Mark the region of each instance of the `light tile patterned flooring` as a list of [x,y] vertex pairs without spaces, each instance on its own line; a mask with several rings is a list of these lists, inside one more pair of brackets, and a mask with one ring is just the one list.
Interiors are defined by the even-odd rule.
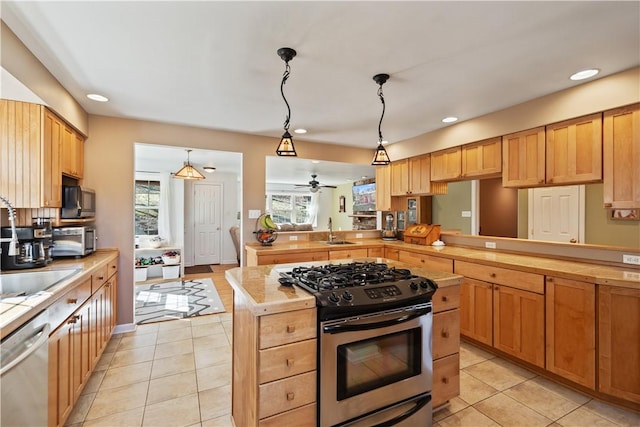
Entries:
[[[78,427],[101,426],[172,426],[229,427],[231,406],[231,289],[224,277],[224,270],[220,268],[207,275],[201,274],[188,277],[212,277],[228,312],[186,320],[170,321],[141,326],[133,333],[114,335],[67,422],[68,426]],[[468,426],[473,427],[494,426],[517,427],[534,426],[575,427],[598,426],[640,426],[640,414],[610,406],[556,384],[466,343],[462,343],[460,357],[461,394],[453,399],[448,407],[434,414],[434,427]]]

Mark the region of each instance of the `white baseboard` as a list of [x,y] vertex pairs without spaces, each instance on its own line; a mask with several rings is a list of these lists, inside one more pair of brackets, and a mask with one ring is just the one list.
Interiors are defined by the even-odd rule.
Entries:
[[126,324],[121,324],[117,325],[114,329],[113,334],[120,334],[125,333],[132,332],[136,331],[137,327],[137,324],[133,323],[130,323]]

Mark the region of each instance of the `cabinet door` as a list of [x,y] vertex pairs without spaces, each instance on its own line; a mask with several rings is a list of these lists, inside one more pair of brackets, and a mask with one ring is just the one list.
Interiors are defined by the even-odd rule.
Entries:
[[391,163],[391,196],[403,196],[409,194],[409,163],[408,159],[403,159]]
[[376,166],[376,210],[381,211],[388,211],[392,210],[391,203],[392,205],[391,194],[391,168],[390,164],[385,166]]
[[103,323],[105,316],[105,289],[103,285],[91,296],[91,304],[90,345],[91,364],[94,368],[99,360],[105,346],[104,327]]
[[466,278],[461,285],[460,298],[460,330],[463,335],[488,345],[493,345],[493,311],[492,284],[472,279]]
[[494,347],[523,360],[543,368],[545,363],[544,318],[544,295],[503,286],[494,285],[493,294],[494,320]]
[[502,145],[501,138],[498,137],[471,144],[463,145],[461,155],[462,176],[466,178],[477,177],[488,178],[500,176],[502,169]]
[[74,401],[72,377],[73,343],[73,323],[65,322],[55,331],[49,336],[49,365],[48,380],[49,384],[48,403],[48,424],[53,427],[62,426],[69,415],[72,409]]
[[433,361],[433,376],[432,399],[432,407],[436,408],[441,405],[460,394],[460,372],[459,353],[439,359]]
[[502,169],[503,187],[529,187],[544,184],[545,180],[545,131],[544,127],[537,128],[506,135],[502,137],[502,157],[503,165]]
[[431,181],[447,181],[456,180],[461,177],[461,147],[456,147],[452,148],[431,153]]
[[409,193],[414,195],[429,194],[431,190],[430,185],[431,180],[430,175],[430,154],[409,158]]
[[603,157],[604,206],[609,208],[628,209],[640,209],[640,103],[630,106],[604,112],[603,129]]
[[598,391],[634,402],[640,403],[640,289],[623,288],[610,286],[599,286],[598,295],[598,336],[599,358],[598,362],[599,378]]
[[72,346],[73,354],[71,366],[72,367],[73,402],[76,401],[89,378],[93,367],[93,363],[90,345],[90,333],[91,305],[87,301],[69,320],[72,326],[72,336],[73,342]]
[[77,178],[82,178],[83,174],[83,138],[76,132],[68,126],[64,126],[61,151],[61,172],[66,175]]
[[62,141],[63,137],[64,125],[53,113],[45,109],[43,122],[44,126],[42,146],[42,169],[40,186],[41,190],[41,207],[61,207],[62,203],[61,198],[62,194],[62,182],[61,161],[60,157]]
[[546,126],[546,184],[564,184],[593,182],[602,180],[602,113],[592,115]]
[[384,249],[384,257],[392,260],[399,261],[399,250],[395,248],[388,248],[388,247]]
[[595,371],[596,367],[595,352],[595,284],[554,277],[546,277],[546,366],[547,370],[595,390]]

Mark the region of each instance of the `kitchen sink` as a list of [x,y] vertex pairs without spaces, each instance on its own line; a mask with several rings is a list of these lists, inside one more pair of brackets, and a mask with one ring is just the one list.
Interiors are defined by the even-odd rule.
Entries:
[[80,271],[79,269],[65,269],[61,270],[54,270],[31,272],[24,272],[4,274],[0,274],[0,300],[5,298],[21,296],[28,296],[45,290],[76,273]]
[[339,245],[350,244],[354,244],[354,242],[352,242],[341,240],[343,241],[327,241],[326,243],[329,245]]

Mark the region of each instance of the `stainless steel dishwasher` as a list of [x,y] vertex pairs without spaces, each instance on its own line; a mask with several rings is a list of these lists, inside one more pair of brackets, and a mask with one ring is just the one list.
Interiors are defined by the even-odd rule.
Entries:
[[26,426],[47,426],[48,406],[48,338],[50,331],[50,325],[48,321],[48,312],[45,310],[14,332],[2,340],[0,344],[0,373],[1,393],[0,404],[1,410],[0,423],[1,427]]

